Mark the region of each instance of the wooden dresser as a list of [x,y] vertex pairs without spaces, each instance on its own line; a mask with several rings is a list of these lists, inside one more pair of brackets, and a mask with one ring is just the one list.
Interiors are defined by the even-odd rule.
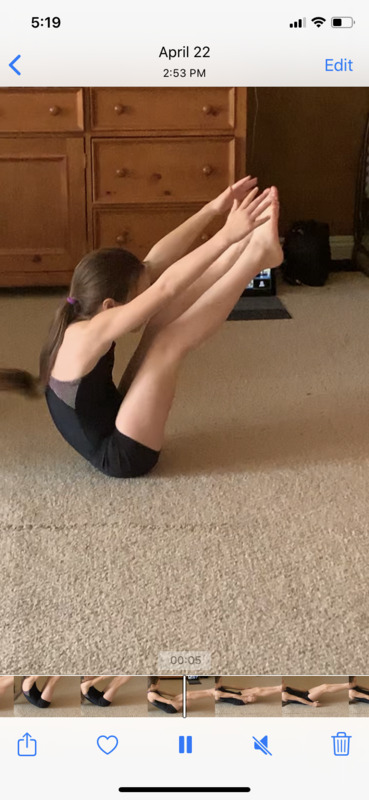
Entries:
[[[224,88],[102,88],[94,89],[69,88],[65,89],[0,89],[0,286],[51,286],[68,284],[75,265],[86,251],[103,246],[122,246],[143,258],[156,241],[245,173],[246,131],[246,89]],[[214,227],[202,236],[203,240],[214,231]]]

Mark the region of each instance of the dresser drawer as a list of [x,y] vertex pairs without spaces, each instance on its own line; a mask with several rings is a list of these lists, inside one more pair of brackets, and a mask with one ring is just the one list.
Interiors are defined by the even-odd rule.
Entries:
[[[119,209],[95,209],[93,214],[94,248],[107,247],[122,247],[134,253],[139,259],[144,259],[153,245],[168,233],[182,223],[198,210],[202,206],[184,206],[180,207],[162,206],[125,206]],[[218,230],[224,222],[223,217],[217,217],[210,224],[205,232],[199,236],[193,247],[197,246],[205,241]]]
[[100,203],[192,202],[207,201],[233,182],[234,170],[234,139],[187,139],[157,139],[93,140],[93,191],[94,201]]
[[207,88],[143,88],[137,89],[133,88],[91,89],[92,128],[96,130],[139,131],[197,131],[201,133],[214,131],[227,133],[235,128],[235,88]]
[[83,94],[82,89],[45,90],[23,89],[21,90],[0,90],[0,132],[19,132],[23,133],[36,132],[70,132],[83,130]]

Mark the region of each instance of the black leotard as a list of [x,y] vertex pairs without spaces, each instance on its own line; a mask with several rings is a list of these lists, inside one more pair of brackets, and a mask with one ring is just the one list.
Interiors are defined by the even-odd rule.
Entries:
[[49,411],[57,428],[65,440],[81,455],[95,467],[108,476],[123,478],[137,477],[150,471],[157,463],[160,453],[138,442],[118,431],[114,423],[123,398],[113,382],[112,374],[115,344],[114,342],[109,351],[103,355],[92,370],[82,378],[70,381],[62,381],[51,377],[45,393]]
[[241,699],[236,698],[232,697],[222,697],[217,701],[223,703],[235,705],[239,706],[240,705],[246,705],[246,703]]
[[312,703],[315,702],[311,700],[309,696],[309,690],[300,690],[289,687],[286,687],[285,692],[287,693],[308,701],[308,702]]

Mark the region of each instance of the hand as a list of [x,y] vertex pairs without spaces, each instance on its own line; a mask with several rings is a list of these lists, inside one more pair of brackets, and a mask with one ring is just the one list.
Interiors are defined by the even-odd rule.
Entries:
[[242,699],[247,703],[254,703],[256,700],[256,696],[253,694],[249,693],[248,694],[246,689],[246,693],[242,692]]
[[238,200],[239,204],[243,201],[249,192],[256,186],[257,178],[251,178],[250,176],[246,176],[231,186],[227,187],[221,194],[208,204],[212,212],[217,215],[227,213],[231,208],[234,200]]
[[236,198],[222,230],[227,238],[227,247],[243,239],[248,235],[256,228],[268,221],[271,217],[260,217],[263,213],[271,204],[270,189],[266,189],[263,193],[258,196],[259,187],[255,187],[240,204]]

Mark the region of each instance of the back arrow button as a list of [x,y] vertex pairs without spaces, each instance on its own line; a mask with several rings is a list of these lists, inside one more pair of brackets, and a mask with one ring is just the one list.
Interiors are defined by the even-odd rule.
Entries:
[[17,75],[21,75],[20,71],[14,66],[17,61],[21,58],[21,55],[17,55],[9,64],[9,66]]

